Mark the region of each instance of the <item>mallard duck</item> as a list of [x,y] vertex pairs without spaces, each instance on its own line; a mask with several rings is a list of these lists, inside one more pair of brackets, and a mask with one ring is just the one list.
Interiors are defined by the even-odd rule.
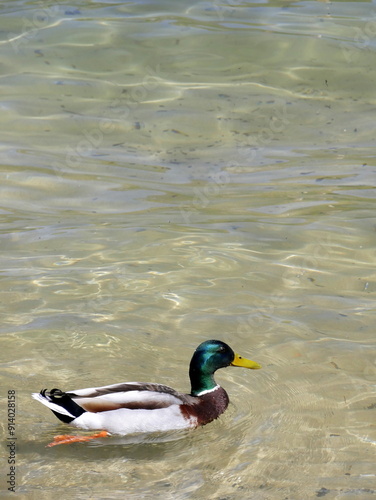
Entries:
[[168,386],[152,383],[131,382],[64,392],[59,389],[43,390],[39,393],[33,393],[33,398],[46,406],[63,422],[85,430],[101,430],[101,432],[90,436],[56,436],[54,441],[48,446],[77,441],[84,441],[113,434],[122,435],[137,433],[145,433],[193,428],[207,424],[220,416],[227,408],[229,401],[226,391],[215,382],[214,373],[217,369],[229,366],[235,366],[253,369],[261,368],[260,364],[237,355],[225,342],[217,340],[209,340],[200,344],[195,351],[191,360],[189,372],[191,387],[191,394],[183,394]]

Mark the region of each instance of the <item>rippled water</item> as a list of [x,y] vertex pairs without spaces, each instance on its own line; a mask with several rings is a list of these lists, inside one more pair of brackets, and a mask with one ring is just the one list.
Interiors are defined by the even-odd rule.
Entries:
[[[2,1],[1,6],[1,225],[1,383],[4,395],[15,389],[17,399],[16,432],[17,439],[16,490],[26,498],[131,498],[293,500],[320,497],[328,499],[367,499],[376,496],[375,453],[376,346],[374,329],[376,284],[375,263],[376,228],[374,216],[376,176],[374,107],[376,18],[373,4],[365,2],[146,2],[46,2]],[[157,381],[189,391],[188,366],[194,347],[207,338],[221,338],[243,355],[260,362],[264,368],[256,372],[232,368],[218,372],[217,379],[229,393],[232,405],[219,420],[195,432],[142,439],[110,439],[92,443],[44,448],[54,435],[68,431],[47,409],[31,400],[30,393],[45,387],[72,389],[132,380]],[[9,435],[5,424],[1,437],[5,451]],[[3,474],[2,495],[9,493]]]

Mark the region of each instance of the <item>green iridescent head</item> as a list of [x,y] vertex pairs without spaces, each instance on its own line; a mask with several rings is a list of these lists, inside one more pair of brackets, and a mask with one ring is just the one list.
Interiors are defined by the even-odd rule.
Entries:
[[191,394],[194,396],[200,395],[203,391],[208,391],[215,388],[217,384],[214,379],[214,373],[217,369],[229,366],[238,366],[253,369],[258,369],[262,367],[259,364],[238,355],[224,342],[217,340],[208,340],[199,345],[193,355],[190,365],[189,373],[191,382]]

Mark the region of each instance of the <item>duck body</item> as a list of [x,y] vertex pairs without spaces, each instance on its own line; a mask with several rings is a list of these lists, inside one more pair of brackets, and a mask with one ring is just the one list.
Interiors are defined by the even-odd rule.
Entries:
[[124,435],[136,433],[158,432],[194,428],[208,423],[219,417],[227,408],[229,401],[226,391],[215,382],[213,374],[216,370],[230,365],[256,369],[261,366],[236,354],[229,346],[221,341],[213,340],[204,342],[196,349],[190,364],[191,394],[185,394],[165,385],[152,383],[130,382],[64,392],[58,389],[46,390],[33,394],[33,398],[48,407],[61,421],[85,430],[101,430],[111,434]]

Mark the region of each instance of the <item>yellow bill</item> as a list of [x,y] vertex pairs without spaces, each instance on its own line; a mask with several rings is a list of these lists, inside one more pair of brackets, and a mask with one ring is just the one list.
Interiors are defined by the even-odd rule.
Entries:
[[236,353],[234,359],[231,364],[233,366],[242,367],[252,369],[260,369],[261,365],[256,362],[250,360],[246,358],[244,358]]

